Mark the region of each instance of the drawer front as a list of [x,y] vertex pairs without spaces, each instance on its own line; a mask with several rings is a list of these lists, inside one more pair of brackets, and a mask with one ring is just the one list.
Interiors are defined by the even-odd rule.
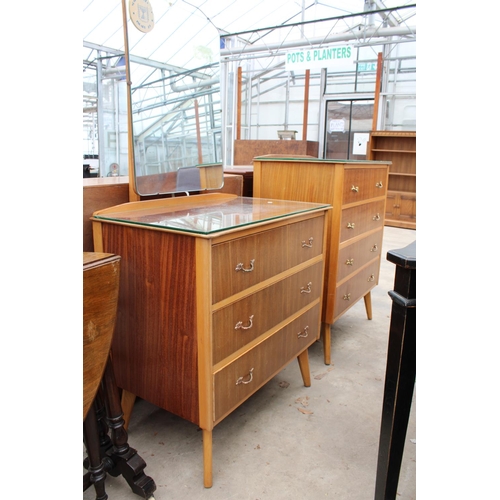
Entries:
[[284,336],[284,345],[280,347],[285,351],[288,360],[292,359],[300,354],[306,348],[320,338],[320,321],[321,307],[318,303],[299,317],[282,329]]
[[324,224],[325,217],[321,216],[312,219],[297,223],[291,224],[288,229],[289,233],[289,241],[288,245],[289,253],[289,267],[292,267],[319,255],[323,252],[323,246]]
[[323,263],[320,262],[254,294],[231,304],[213,313],[213,364],[217,363],[283,321],[291,315],[320,297],[322,285]]
[[213,363],[216,364],[264,333],[288,317],[285,311],[286,307],[285,280],[266,288],[246,298],[236,302],[213,313]]
[[337,287],[336,292],[334,316],[335,318],[364,296],[372,287],[378,283],[379,270],[380,264],[380,259],[378,259],[348,280]]
[[341,220],[340,241],[343,242],[371,230],[384,228],[384,200],[381,200],[345,209],[342,212]]
[[287,226],[260,232],[256,234],[212,246],[212,302],[215,303],[284,271],[288,268],[287,261]]
[[232,363],[214,375],[214,420],[217,421],[239,405],[263,385],[292,359],[313,343],[319,337],[319,324],[320,306],[318,304],[291,323],[260,344],[247,352]]
[[372,233],[362,239],[343,248],[339,252],[339,256],[337,272],[337,282],[339,282],[351,274],[356,272],[375,257],[381,255],[383,230],[382,228],[375,233]]
[[388,167],[383,168],[367,168],[345,169],[344,177],[343,196],[343,205],[348,204],[386,195],[387,189],[387,183]]
[[286,279],[286,311],[288,317],[309,304],[321,296],[323,284],[323,274],[324,270],[323,261],[321,261]]

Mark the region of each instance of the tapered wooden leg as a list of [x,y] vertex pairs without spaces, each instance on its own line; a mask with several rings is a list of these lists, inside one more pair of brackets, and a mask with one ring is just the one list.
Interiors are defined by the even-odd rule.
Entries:
[[368,320],[371,320],[372,318],[372,309],[371,296],[371,292],[369,292],[364,296],[364,300],[366,312]]
[[299,366],[305,387],[310,387],[311,385],[310,369],[309,365],[308,350],[306,349],[298,356],[298,360]]
[[131,415],[135,401],[136,397],[135,395],[123,389],[121,400],[121,406],[123,413],[124,427],[127,431],[130,420]]
[[324,362],[327,366],[331,364],[331,331],[330,324],[326,323],[322,323],[322,334],[323,340],[324,358]]
[[213,483],[212,472],[212,430],[207,430],[203,429],[203,450],[204,472],[204,488],[211,488]]

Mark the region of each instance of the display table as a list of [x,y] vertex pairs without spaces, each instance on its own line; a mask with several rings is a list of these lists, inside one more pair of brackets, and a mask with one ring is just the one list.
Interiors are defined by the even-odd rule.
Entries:
[[298,359],[304,385],[311,385],[307,348],[319,338],[323,284],[325,240],[325,216],[329,209],[329,205],[241,197],[224,194],[206,194],[179,198],[134,202],[96,212],[93,217],[94,247],[99,250],[118,254],[122,257],[120,299],[112,351],[117,383],[129,402],[131,395],[140,397],[199,426],[203,431],[204,485],[212,486],[212,431],[215,426],[293,360]]
[[368,319],[372,319],[371,291],[378,283],[380,264],[380,255],[383,235],[389,162],[332,160],[325,160],[305,158],[279,158],[270,156],[254,158],[254,196],[331,204],[333,208],[327,219],[328,238],[325,283],[325,303],[323,309],[323,324],[324,360],[327,365],[331,362],[331,340],[330,325],[363,298]]

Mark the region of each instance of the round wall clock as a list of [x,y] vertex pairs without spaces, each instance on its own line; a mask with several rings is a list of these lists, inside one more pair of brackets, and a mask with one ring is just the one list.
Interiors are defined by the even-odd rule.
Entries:
[[134,26],[140,31],[146,33],[152,30],[154,26],[154,16],[151,4],[149,0],[129,0],[129,12],[130,18]]

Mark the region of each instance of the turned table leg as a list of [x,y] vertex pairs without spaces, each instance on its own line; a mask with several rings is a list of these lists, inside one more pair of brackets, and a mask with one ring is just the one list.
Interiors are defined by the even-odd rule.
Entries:
[[203,452],[204,474],[204,488],[211,488],[213,483],[212,472],[212,434],[212,430],[203,429]]
[[310,387],[311,385],[310,369],[309,365],[308,350],[306,349],[297,357],[301,373],[305,387]]
[[324,358],[324,362],[327,366],[331,364],[331,331],[330,324],[326,323],[322,323],[322,334],[323,340]]
[[368,320],[371,320],[372,318],[372,307],[371,296],[371,292],[369,292],[364,296],[364,300],[366,312]]
[[[97,392],[92,404],[95,415],[99,442],[100,457],[105,457],[108,450],[112,447],[112,443],[108,433],[108,426],[106,420],[106,409],[104,403],[104,396],[102,393],[102,387],[100,387]],[[89,457],[87,456],[84,460],[83,466],[88,470],[89,464]],[[91,473],[87,473],[86,476],[89,477]]]
[[112,366],[111,362],[108,360],[102,381],[105,395],[106,415],[107,424],[111,432],[111,440],[114,446],[106,453],[114,464],[109,472],[113,476],[122,474],[134,493],[146,499],[151,497],[156,489],[156,483],[148,476],[144,472],[146,465],[145,461],[138,455],[136,450],[130,447],[128,443],[128,435],[124,425],[123,413],[121,407],[118,389],[116,385]]
[[104,463],[101,458],[99,437],[98,424],[94,404],[92,404],[84,421],[83,430],[84,440],[89,462],[88,469],[89,472],[87,476],[84,476],[84,484],[83,489],[85,491],[93,483],[96,493],[96,500],[107,500],[108,496],[105,490],[105,483],[106,473]]

